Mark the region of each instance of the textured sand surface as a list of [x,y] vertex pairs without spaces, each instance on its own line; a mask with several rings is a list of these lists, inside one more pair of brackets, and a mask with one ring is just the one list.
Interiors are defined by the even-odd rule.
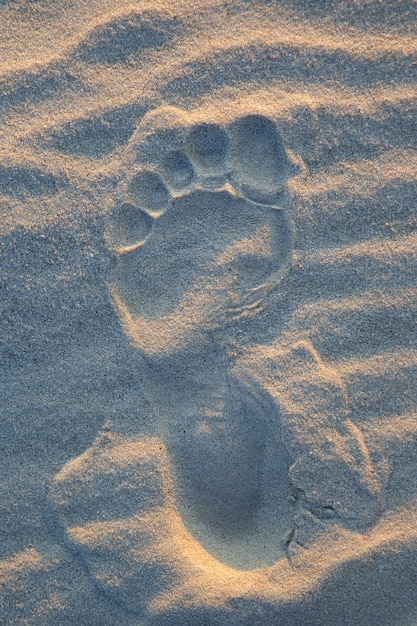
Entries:
[[416,3],[411,0],[251,1],[46,1],[0,0],[0,625],[227,626],[301,625],[410,626],[417,623],[417,242]]

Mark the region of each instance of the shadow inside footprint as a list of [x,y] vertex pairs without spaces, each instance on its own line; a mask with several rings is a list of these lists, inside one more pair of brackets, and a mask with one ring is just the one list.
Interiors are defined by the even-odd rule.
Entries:
[[289,458],[282,437],[282,430],[276,408],[269,406],[253,397],[246,388],[230,380],[223,399],[220,379],[217,392],[208,409],[197,414],[181,415],[179,421],[165,424],[165,440],[170,457],[177,501],[182,518],[196,539],[214,556],[224,563],[242,569],[250,569],[275,562],[285,554],[286,544],[293,522],[294,507],[289,476]]
[[267,435],[265,426],[243,389],[228,389],[224,398],[218,393],[207,411],[203,411],[202,415],[182,417],[182,424],[186,429],[185,437],[181,437],[174,431],[169,445],[175,452],[173,457],[182,469],[182,488],[185,500],[190,503],[190,508],[198,513],[198,517],[227,535],[250,531],[253,526],[255,516],[259,506],[263,460]]

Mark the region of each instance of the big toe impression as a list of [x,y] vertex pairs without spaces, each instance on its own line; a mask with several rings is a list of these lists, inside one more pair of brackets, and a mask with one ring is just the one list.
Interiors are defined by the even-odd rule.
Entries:
[[234,125],[232,131],[230,154],[231,176],[234,184],[248,199],[261,204],[277,204],[285,183],[292,173],[292,166],[285,151],[283,142],[275,123],[265,116],[255,114],[239,118]]

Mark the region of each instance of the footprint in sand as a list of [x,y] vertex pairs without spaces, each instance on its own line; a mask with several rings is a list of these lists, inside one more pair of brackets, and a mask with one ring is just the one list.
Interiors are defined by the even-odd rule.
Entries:
[[162,607],[164,594],[198,596],[204,593],[195,580],[231,582],[237,571],[267,568],[288,557],[291,543],[297,540],[294,521],[306,512],[325,525],[332,518],[346,525],[368,524],[379,507],[379,487],[362,440],[347,416],[343,387],[307,343],[287,348],[263,360],[239,346],[255,344],[255,320],[288,265],[292,249],[286,182],[295,172],[276,126],[269,118],[257,114],[240,117],[224,127],[215,123],[189,123],[185,115],[168,110],[143,120],[126,159],[128,172],[108,226],[107,238],[118,259],[110,287],[123,328],[143,357],[143,388],[151,414],[149,430],[136,439],[102,433],[90,450],[66,465],[53,482],[51,496],[73,547],[81,554],[97,583],[131,610],[150,612]]
[[[127,332],[147,359],[147,396],[157,416],[157,432],[163,439],[170,455],[178,502],[183,518],[193,533],[216,557],[234,566],[253,567],[279,558],[292,525],[292,503],[288,472],[288,456],[279,437],[278,417],[263,407],[230,373],[239,319],[254,318],[263,307],[265,297],[288,262],[291,249],[291,235],[285,207],[286,198],[285,183],[293,169],[274,122],[261,115],[249,115],[235,121],[227,130],[214,123],[196,124],[175,139],[152,169],[148,167],[133,173],[126,185],[126,202],[114,213],[109,230],[110,242],[119,254],[118,266],[112,281],[113,294]],[[265,529],[266,515],[258,515],[266,488],[263,484],[264,456],[273,442],[277,460],[275,482],[274,533]]]
[[[293,168],[285,153],[281,139],[273,123],[261,115],[252,115],[237,120],[227,132],[216,124],[196,124],[186,133],[181,127],[174,136],[167,133],[165,146],[155,146],[155,169],[139,169],[126,181],[124,197],[111,219],[108,232],[110,243],[119,255],[118,268],[112,281],[114,299],[123,319],[129,326],[129,335],[138,335],[136,344],[146,353],[172,353],[174,349],[191,344],[209,330],[221,329],[223,336],[228,322],[240,316],[255,314],[262,305],[263,295],[279,278],[290,257],[291,239],[285,204],[287,200],[285,182]],[[165,147],[165,153],[157,155]]]

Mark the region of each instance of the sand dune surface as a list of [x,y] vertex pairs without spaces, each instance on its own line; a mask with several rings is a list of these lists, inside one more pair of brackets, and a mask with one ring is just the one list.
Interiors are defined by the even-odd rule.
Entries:
[[261,626],[411,626],[417,623],[417,154],[416,150],[417,6],[413,0],[289,0],[93,1],[0,0],[0,324],[1,328],[0,481],[0,625]]

